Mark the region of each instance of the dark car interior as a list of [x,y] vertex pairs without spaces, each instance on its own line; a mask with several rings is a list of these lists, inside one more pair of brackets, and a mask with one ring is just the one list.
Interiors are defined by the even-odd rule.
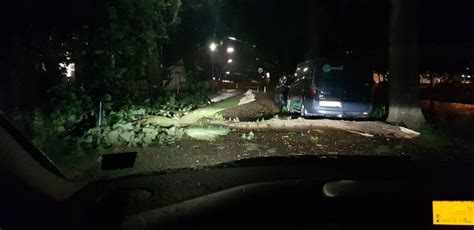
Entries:
[[185,169],[86,182],[69,181],[41,164],[14,136],[7,126],[1,126],[1,184],[0,228],[5,229],[171,229],[191,228],[204,229],[212,228],[239,229],[243,228],[300,229],[471,229],[467,227],[441,226],[433,225],[432,201],[437,200],[473,201],[474,187],[470,180],[472,169],[469,163],[437,162],[419,162],[403,157],[369,157],[331,156],[280,158],[265,158],[245,160],[197,169]]

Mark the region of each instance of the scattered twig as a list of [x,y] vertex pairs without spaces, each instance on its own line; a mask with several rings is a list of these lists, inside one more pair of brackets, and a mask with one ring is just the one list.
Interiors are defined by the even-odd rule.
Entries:
[[372,137],[370,138],[374,137],[374,135],[366,133],[359,132],[350,130],[345,130],[348,132],[360,135],[367,137]]
[[414,135],[415,136],[419,136],[420,134],[419,132],[403,127],[399,127],[401,132],[405,133],[406,134]]

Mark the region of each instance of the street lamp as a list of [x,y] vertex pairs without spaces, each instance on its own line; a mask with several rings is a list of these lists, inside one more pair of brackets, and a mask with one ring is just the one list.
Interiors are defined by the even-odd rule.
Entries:
[[234,48],[232,47],[228,47],[227,49],[227,53],[231,54],[232,53],[234,52]]
[[214,93],[214,83],[215,79],[214,66],[214,52],[216,51],[217,47],[217,45],[213,42],[212,42],[209,47],[209,48],[211,52],[211,72],[213,81],[212,84],[212,90]]
[[230,64],[234,61],[232,59],[228,59],[227,63],[228,62]]
[[217,45],[213,42],[214,43],[211,43],[209,47],[212,52],[213,52],[217,49]]
[[211,63],[212,77],[216,77],[214,75],[214,58],[213,56],[215,55],[213,55],[217,48],[217,45],[213,42],[212,42],[209,47],[211,52]]

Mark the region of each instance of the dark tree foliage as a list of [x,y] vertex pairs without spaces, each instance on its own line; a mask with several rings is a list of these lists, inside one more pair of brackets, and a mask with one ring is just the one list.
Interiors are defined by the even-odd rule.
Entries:
[[48,89],[64,80],[64,69],[59,69],[59,63],[76,63],[77,86],[83,88],[88,95],[98,99],[109,93],[118,99],[132,95],[134,82],[147,78],[147,67],[159,44],[169,40],[168,30],[179,23],[178,11],[181,5],[181,0],[78,0],[66,1],[53,0],[41,1],[25,0],[12,2],[6,13],[2,14],[3,28],[5,32],[1,42],[3,52],[0,57],[3,74],[2,94],[0,102],[2,107],[33,107],[49,101]]

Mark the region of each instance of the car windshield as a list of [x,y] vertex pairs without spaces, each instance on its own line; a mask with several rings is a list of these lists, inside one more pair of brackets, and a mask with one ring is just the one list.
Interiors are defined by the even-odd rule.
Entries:
[[258,0],[41,0],[10,1],[2,14],[0,108],[4,116],[70,179],[82,179],[94,176],[117,176],[215,165],[246,159],[305,157],[343,157],[347,155],[365,157],[393,156],[415,160],[468,161],[473,160],[474,90],[474,33],[471,27],[471,3],[436,0],[397,1],[391,0]]

